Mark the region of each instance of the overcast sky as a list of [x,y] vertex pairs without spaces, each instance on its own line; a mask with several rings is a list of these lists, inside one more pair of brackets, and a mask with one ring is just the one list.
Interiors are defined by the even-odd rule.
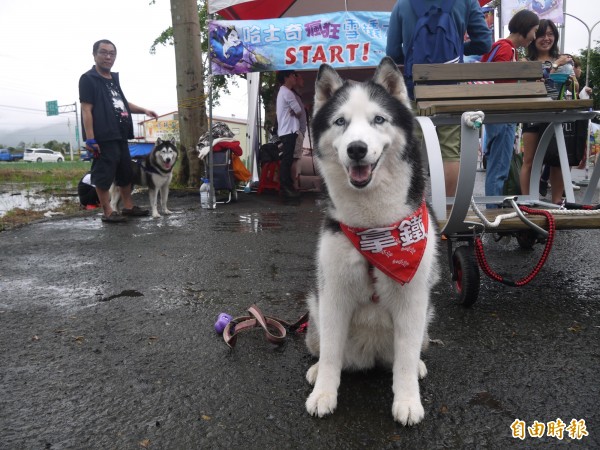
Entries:
[[[154,110],[160,115],[177,110],[175,64],[173,47],[159,47],[155,55],[149,54],[149,48],[156,37],[171,24],[170,0],[156,0],[156,4],[149,6],[150,0],[0,0],[0,130],[13,130],[26,127],[60,123],[74,127],[75,114],[62,114],[56,117],[47,117],[45,113],[45,101],[57,100],[59,105],[78,103],[78,82],[80,75],[93,65],[92,44],[97,40],[105,38],[115,42],[119,54],[112,69],[120,73],[121,84],[128,99],[134,103]],[[579,17],[591,27],[600,19],[599,0],[567,0],[567,12]],[[588,34],[584,26],[574,19],[568,17],[567,22],[565,51],[574,52],[587,46]],[[215,111],[216,114],[246,117],[246,92],[241,91]],[[592,41],[600,39],[600,24],[592,33]],[[369,2],[365,0],[365,10]]]

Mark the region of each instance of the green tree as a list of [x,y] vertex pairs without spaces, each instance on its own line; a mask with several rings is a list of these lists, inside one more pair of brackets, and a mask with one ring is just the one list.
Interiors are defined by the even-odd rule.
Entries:
[[[264,128],[268,130],[275,125],[276,121],[275,106],[276,98],[275,83],[275,74],[272,72],[261,72],[260,91],[261,103],[265,106],[266,113]],[[204,78],[208,80],[209,72],[209,47],[207,3],[203,0],[198,0],[198,14],[201,33],[200,37],[202,53],[204,57],[203,64],[204,74]],[[245,80],[245,76],[213,75],[212,105],[217,107],[222,96],[230,95],[229,85],[237,85],[240,78]],[[150,49],[150,53],[155,53],[158,45],[174,45],[173,34],[173,29],[170,27],[160,34],[153,43]],[[215,19],[221,18],[216,15]]]
[[[209,70],[208,26],[208,18],[207,5],[206,1],[198,0],[198,15],[201,33],[200,37],[203,60],[204,79],[208,80]],[[213,77],[213,95],[212,93],[213,106],[219,105],[219,98],[223,95],[230,95],[229,82],[237,84],[236,76],[217,75]],[[156,50],[159,45],[166,46],[171,46],[175,45],[173,37],[173,28],[169,27],[160,34],[154,41],[150,48],[150,53],[155,54]]]
[[59,142],[55,140],[51,140],[43,144],[43,147],[46,148],[63,153],[64,154],[68,151],[69,147],[69,144],[64,142]]
[[[598,110],[600,107],[600,41],[596,41],[596,47],[590,49],[589,58],[590,56],[589,71],[589,84],[593,89],[594,110]],[[584,83],[585,85],[587,67],[588,49],[581,49],[578,58],[580,59],[582,68],[582,76],[580,81],[582,88]]]

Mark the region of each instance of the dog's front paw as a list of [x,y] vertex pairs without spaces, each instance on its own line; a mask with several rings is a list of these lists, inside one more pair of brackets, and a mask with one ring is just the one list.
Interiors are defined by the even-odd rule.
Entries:
[[403,425],[414,425],[422,421],[424,417],[424,409],[419,398],[414,400],[404,400],[394,401],[392,408],[393,419]]
[[173,212],[167,209],[164,209],[163,212],[163,214],[167,215],[171,215],[172,213]]
[[309,368],[306,374],[306,379],[310,385],[314,385],[316,381],[318,373],[318,362]]
[[314,416],[323,417],[326,415],[333,413],[337,405],[337,392],[328,392],[318,391],[315,389],[308,398],[306,402],[306,406],[308,413]]
[[425,364],[422,360],[419,360],[418,369],[418,375],[419,379],[422,379],[426,377],[428,373],[427,368]]

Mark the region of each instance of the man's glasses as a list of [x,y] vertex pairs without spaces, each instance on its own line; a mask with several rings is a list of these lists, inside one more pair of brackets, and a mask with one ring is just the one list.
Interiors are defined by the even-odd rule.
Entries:
[[116,56],[116,52],[111,52],[103,50],[101,50],[97,52],[97,54],[103,57],[105,57],[107,56],[111,58],[115,58]]

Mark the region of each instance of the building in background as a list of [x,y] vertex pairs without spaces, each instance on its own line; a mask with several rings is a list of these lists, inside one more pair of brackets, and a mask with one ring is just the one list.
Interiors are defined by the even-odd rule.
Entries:
[[[159,116],[158,120],[152,119],[145,120],[139,123],[136,139],[141,142],[154,143],[158,137],[165,141],[173,138],[179,143],[179,129],[178,112],[175,111],[170,113]],[[243,152],[242,160],[248,159],[248,155],[246,138],[247,130],[247,123],[246,119],[237,118],[234,116],[229,117],[219,116],[213,116],[213,123],[217,121],[225,123],[233,133],[235,139],[239,141]],[[266,142],[263,131],[263,143]]]

